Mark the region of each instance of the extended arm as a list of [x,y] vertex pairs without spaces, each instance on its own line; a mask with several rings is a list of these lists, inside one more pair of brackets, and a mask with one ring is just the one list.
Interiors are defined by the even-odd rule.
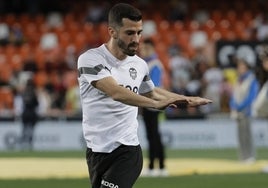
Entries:
[[158,87],[156,87],[153,91],[148,93],[144,94],[145,96],[156,100],[160,100],[172,98],[175,98],[176,100],[174,104],[175,105],[182,105],[186,104],[193,107],[195,106],[204,105],[212,102],[211,100],[199,97],[186,96],[177,94],[166,90]]
[[95,87],[105,93],[116,101],[119,101],[125,104],[131,105],[134,106],[152,108],[159,109],[163,109],[165,108],[176,101],[176,99],[172,98],[166,98],[161,100],[157,100],[153,98],[149,98],[144,96],[142,96],[133,92],[128,89],[121,86],[111,77],[107,77],[94,82],[93,80],[92,85]]

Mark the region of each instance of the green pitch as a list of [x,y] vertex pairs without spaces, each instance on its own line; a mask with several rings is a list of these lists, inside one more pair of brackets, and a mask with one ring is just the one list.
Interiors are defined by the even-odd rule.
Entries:
[[[233,188],[267,188],[268,182],[268,174],[261,173],[260,168],[264,165],[268,165],[268,148],[260,148],[258,151],[258,157],[256,163],[252,164],[242,164],[237,161],[236,149],[206,150],[167,150],[167,166],[171,173],[171,176],[163,178],[150,178],[140,177],[134,187],[135,188],[177,188],[181,187],[192,188],[224,188],[228,187]],[[60,151],[55,152],[0,152],[0,188],[44,188],[58,188],[89,187],[87,175],[86,165],[84,157],[85,155],[84,151]],[[40,171],[42,163],[48,169],[45,171]],[[31,176],[27,178],[20,178],[27,174]],[[147,152],[144,150],[145,164]],[[47,177],[44,176],[45,173],[49,173]],[[43,175],[40,179],[39,175]],[[63,167],[59,165],[64,164]],[[65,169],[61,168],[68,167]]]
[[[252,173],[254,174],[234,174],[230,175],[226,174],[218,175],[202,175],[180,176],[176,177],[156,178],[139,178],[134,187],[132,188],[195,188],[255,188],[267,188],[268,182],[268,174]],[[79,179],[44,179],[40,180],[36,179],[24,180],[0,180],[0,187],[7,188],[62,188],[72,188],[76,187],[83,188],[88,188],[89,186],[88,179],[85,178]]]

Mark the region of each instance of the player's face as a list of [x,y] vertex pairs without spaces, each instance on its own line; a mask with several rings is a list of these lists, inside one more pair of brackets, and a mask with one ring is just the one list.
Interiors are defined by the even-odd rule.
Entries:
[[245,63],[243,62],[241,61],[243,60],[238,60],[237,67],[238,74],[241,75],[245,74],[248,70],[248,69]]
[[123,21],[123,25],[118,31],[117,46],[121,49],[123,53],[130,56],[134,56],[137,53],[142,30],[142,21],[137,21],[139,22],[129,20],[129,19],[124,18],[122,21]]

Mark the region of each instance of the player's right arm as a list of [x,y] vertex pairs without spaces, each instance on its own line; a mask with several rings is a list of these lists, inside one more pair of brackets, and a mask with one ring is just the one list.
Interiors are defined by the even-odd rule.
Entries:
[[93,81],[91,84],[96,88],[105,93],[113,99],[113,100],[121,102],[125,104],[135,106],[142,107],[159,109],[163,109],[169,106],[170,104],[174,103],[175,99],[171,98],[163,100],[154,100],[147,97],[142,96],[133,92],[128,89],[121,86],[110,76],[109,76],[96,81]]

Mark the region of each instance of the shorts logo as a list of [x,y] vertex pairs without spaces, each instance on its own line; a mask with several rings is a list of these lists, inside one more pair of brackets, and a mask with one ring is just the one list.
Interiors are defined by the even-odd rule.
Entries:
[[129,70],[130,76],[134,81],[137,77],[137,70],[135,68],[131,68]]
[[112,188],[119,188],[119,186],[104,180],[102,180],[101,184],[107,187]]

